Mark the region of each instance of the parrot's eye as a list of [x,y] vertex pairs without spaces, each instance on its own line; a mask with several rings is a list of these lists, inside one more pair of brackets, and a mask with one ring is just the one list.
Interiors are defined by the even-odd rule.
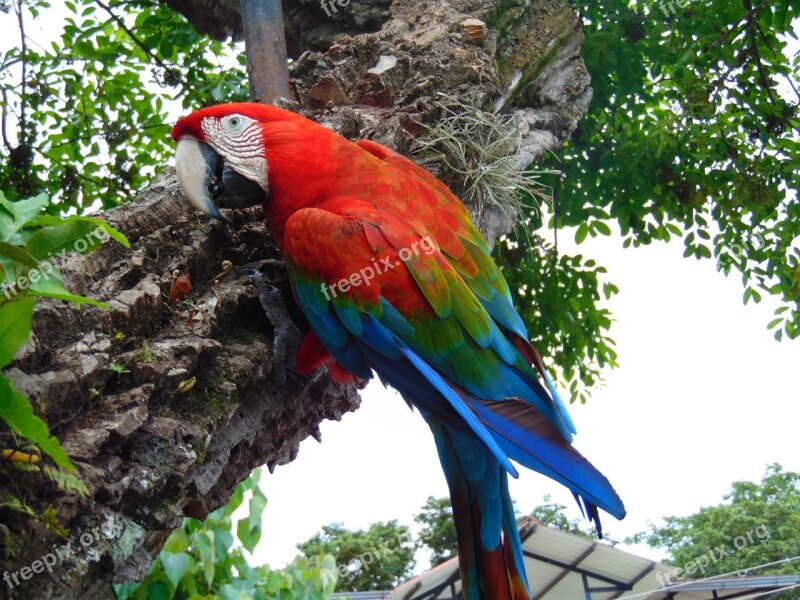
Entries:
[[237,134],[241,132],[244,128],[246,124],[245,119],[238,115],[233,115],[227,117],[222,120],[222,125],[229,133],[233,134]]

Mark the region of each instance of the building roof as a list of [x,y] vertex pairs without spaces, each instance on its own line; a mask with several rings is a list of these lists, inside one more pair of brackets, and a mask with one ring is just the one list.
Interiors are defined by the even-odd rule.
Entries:
[[[800,584],[800,576],[776,576],[721,578],[698,580],[669,580],[669,574],[674,570],[673,566],[647,559],[596,541],[551,528],[529,517],[521,524],[520,531],[533,600],[612,600],[616,599],[657,600],[721,600],[748,596],[766,598],[772,596],[776,589]],[[395,589],[389,600],[448,600],[456,598],[461,589],[457,561],[455,557]]]

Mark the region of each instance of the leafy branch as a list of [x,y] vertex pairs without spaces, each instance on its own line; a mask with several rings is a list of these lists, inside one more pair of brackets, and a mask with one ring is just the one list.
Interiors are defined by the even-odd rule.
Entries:
[[[96,218],[76,216],[60,219],[41,214],[50,200],[42,195],[11,203],[0,191],[0,320],[0,371],[8,366],[22,347],[27,344],[30,336],[34,308],[38,297],[51,297],[73,302],[105,306],[96,300],[73,294],[64,288],[61,273],[52,259],[57,253],[78,247],[76,241],[83,240],[82,249],[89,250],[97,247],[100,242],[88,233],[99,230],[128,246],[125,236]],[[33,406],[23,394],[14,388],[12,380],[0,373],[0,417],[15,435],[23,437],[38,446],[60,467],[74,471],[74,467],[56,438],[52,436],[44,420],[35,414]]]
[[111,18],[145,54],[150,60],[165,70],[174,81],[180,83],[186,87],[191,87],[186,81],[157,55],[150,50],[131,29],[126,26],[124,20],[115,13],[110,7],[100,0],[93,0],[99,7],[108,13]]

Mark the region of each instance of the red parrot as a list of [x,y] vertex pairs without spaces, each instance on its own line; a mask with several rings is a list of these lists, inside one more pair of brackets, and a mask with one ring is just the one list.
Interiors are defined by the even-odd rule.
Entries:
[[511,293],[464,205],[440,180],[392,150],[371,141],[352,142],[301,116],[269,105],[238,103],[205,108],[179,120],[171,133],[177,142],[176,169],[184,193],[194,205],[211,216],[224,220],[217,206],[233,209],[262,203],[268,223],[287,266],[294,293],[312,328],[297,354],[297,369],[306,372],[325,363],[335,379],[370,378],[375,373],[421,413],[433,432],[439,456],[449,486],[457,532],[463,597],[468,600],[530,599],[531,595],[506,475],[519,476],[511,459],[569,487],[601,534],[598,507],[621,519],[625,514],[624,505],[606,478],[570,445],[575,428],[513,306]]

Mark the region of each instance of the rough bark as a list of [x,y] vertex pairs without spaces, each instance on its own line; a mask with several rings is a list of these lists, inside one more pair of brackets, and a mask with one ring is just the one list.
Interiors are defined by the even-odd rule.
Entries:
[[[101,526],[116,533],[111,540],[101,538],[88,549],[10,590],[0,581],[0,597],[51,598],[112,598],[112,583],[143,576],[168,535],[185,515],[201,517],[226,502],[236,485],[258,464],[280,465],[294,460],[300,440],[315,434],[322,419],[335,419],[358,406],[357,390],[333,384],[324,372],[305,378],[293,374],[280,390],[272,384],[271,328],[246,277],[232,272],[215,280],[225,259],[237,266],[269,264],[292,304],[276,254],[257,209],[234,216],[232,227],[206,221],[181,198],[172,172],[165,172],[133,202],[105,215],[133,242],[130,251],[111,241],[89,256],[72,256],[63,268],[70,290],[109,302],[110,311],[43,300],[36,309],[32,343],[8,372],[58,434],[89,489],[88,499],[63,492],[39,473],[16,474],[8,465],[0,465],[0,483],[41,515],[49,505],[76,548],[81,535]],[[586,110],[591,94],[588,75],[579,54],[582,36],[577,16],[560,1],[414,0],[352,0],[328,17],[316,0],[284,2],[287,37],[296,57],[291,68],[296,98],[284,103],[346,136],[375,139],[409,155],[439,175],[442,163],[434,157],[416,157],[417,139],[454,99],[518,115],[519,139],[513,152],[522,167],[565,142]],[[0,508],[0,537],[4,543],[0,571],[18,571],[65,541],[37,521]],[[200,30],[217,36],[240,35],[238,1],[166,0],[189,17]],[[190,307],[172,304],[168,298],[175,270],[189,274],[194,288],[189,297],[202,311],[190,321]],[[510,226],[500,215],[483,215],[484,231],[492,238]],[[123,363],[131,372],[117,375],[108,366]],[[3,448],[12,443],[7,433],[0,433]]]
[[[343,28],[364,28],[361,1],[375,14],[375,0],[353,0],[328,19],[315,0],[286,2],[287,39],[305,49],[291,66],[296,101],[300,111],[348,138],[369,138],[406,153],[456,189],[460,188],[458,178],[442,172],[442,157],[418,155],[418,138],[448,108],[459,111],[459,102],[514,117],[518,134],[514,151],[516,163],[523,169],[567,141],[586,111],[591,98],[590,78],[580,54],[583,35],[579,17],[561,0],[507,0],[501,3],[484,0],[398,0],[392,4],[387,20],[376,33],[331,36],[330,29],[340,13]],[[490,243],[514,226],[499,210],[491,209],[476,219]],[[312,49],[333,42],[324,52]]]
[[[110,311],[46,300],[36,307],[32,341],[8,372],[20,390],[36,402],[72,459],[89,490],[89,498],[63,494],[43,477],[17,475],[9,482],[10,468],[3,473],[4,483],[40,513],[48,506],[54,507],[75,548],[83,548],[79,537],[99,526],[112,533],[110,541],[103,536],[73,558],[9,591],[5,582],[0,596],[35,598],[112,598],[110,583],[143,577],[168,534],[186,515],[201,518],[227,501],[236,485],[258,466],[288,463],[296,457],[300,441],[311,435],[318,437],[320,420],[337,419],[360,404],[356,388],[332,383],[323,371],[306,378],[291,374],[282,388],[273,383],[271,329],[248,277],[233,270],[218,278],[224,259],[241,266],[275,265],[272,276],[291,299],[279,265],[272,262],[278,256],[257,210],[237,215],[233,226],[224,226],[198,215],[179,194],[174,174],[170,169],[132,203],[106,213],[107,220],[126,234],[133,247],[129,250],[110,240],[88,256],[74,255],[61,267],[73,291],[108,302]],[[0,570],[16,571],[48,553],[53,543],[65,543],[34,520],[9,522],[13,555],[0,562]],[[170,297],[174,271],[189,275],[193,286],[187,302],[173,303]],[[108,368],[113,363],[126,366],[130,373],[116,374]]]

